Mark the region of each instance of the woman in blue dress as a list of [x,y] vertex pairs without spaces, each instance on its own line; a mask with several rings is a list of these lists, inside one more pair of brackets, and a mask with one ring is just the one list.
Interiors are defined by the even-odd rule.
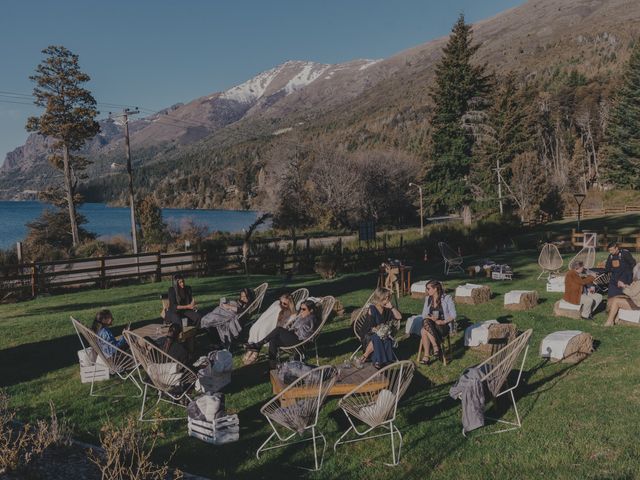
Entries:
[[385,288],[377,288],[374,293],[372,303],[369,307],[367,314],[358,334],[362,342],[364,354],[359,360],[360,363],[365,363],[370,358],[375,368],[381,368],[386,365],[395,361],[396,357],[393,351],[393,345],[394,341],[392,336],[395,329],[394,325],[402,318],[401,313],[391,304],[391,291]]

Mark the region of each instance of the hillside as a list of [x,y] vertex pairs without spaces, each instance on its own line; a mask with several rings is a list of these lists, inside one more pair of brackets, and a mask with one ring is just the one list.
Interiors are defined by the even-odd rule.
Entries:
[[[446,39],[440,38],[381,60],[359,60],[337,65],[326,65],[309,62],[288,62],[262,73],[238,86],[154,113],[132,123],[132,143],[138,188],[155,192],[166,205],[197,207],[261,208],[266,200],[265,179],[277,166],[280,151],[311,143],[346,147],[351,150],[382,147],[405,150],[422,157],[428,140],[429,89],[434,67]],[[474,25],[474,39],[482,44],[476,59],[498,75],[515,72],[522,81],[537,82],[541,89],[559,75],[573,71],[587,78],[592,96],[607,98],[622,63],[626,60],[631,41],[638,33],[640,2],[629,0],[534,0]],[[19,198],[52,182],[52,173],[45,160],[45,141],[31,135],[25,145],[8,154],[0,171],[0,198]],[[94,200],[114,200],[120,195],[124,178],[107,167],[114,161],[122,161],[122,129],[110,121],[102,121],[103,132],[87,146],[87,152],[95,161],[89,174],[100,179],[85,186],[85,194]]]

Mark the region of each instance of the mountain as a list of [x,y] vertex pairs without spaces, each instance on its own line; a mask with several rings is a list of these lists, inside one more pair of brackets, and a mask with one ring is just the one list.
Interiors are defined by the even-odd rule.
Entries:
[[[130,123],[132,149],[136,171],[136,181],[143,190],[156,192],[167,205],[207,207],[260,207],[261,195],[247,195],[247,188],[258,189],[270,164],[264,160],[275,145],[315,140],[357,148],[379,145],[420,150],[425,142],[430,107],[429,88],[435,64],[447,39],[440,38],[381,60],[360,60],[334,65],[300,61],[290,61],[262,73],[238,86],[153,113]],[[590,78],[600,78],[602,94],[608,93],[620,67],[627,58],[631,43],[639,33],[640,3],[636,0],[530,0],[524,4],[474,25],[474,40],[483,43],[475,58],[499,75],[514,72],[522,79],[544,79],[572,69]],[[0,172],[0,198],[24,198],[60,177],[46,162],[46,141],[32,134],[24,145],[7,154]],[[113,162],[122,162],[124,150],[122,128],[111,120],[102,120],[102,133],[86,146],[85,153],[95,161],[88,174],[100,179],[87,185],[87,192],[99,201],[117,198],[121,174],[109,168]],[[240,178],[240,169],[245,169],[252,178]],[[237,192],[244,189],[246,194],[240,199]],[[174,190],[185,189],[178,196]]]

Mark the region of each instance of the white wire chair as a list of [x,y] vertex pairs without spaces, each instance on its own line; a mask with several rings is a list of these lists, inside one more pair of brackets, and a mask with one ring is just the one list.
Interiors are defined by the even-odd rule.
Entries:
[[319,303],[321,308],[321,317],[320,322],[312,334],[306,339],[294,345],[285,347],[280,347],[278,354],[282,351],[291,355],[297,354],[302,362],[306,357],[304,351],[306,345],[313,342],[315,351],[316,363],[319,367],[319,360],[317,344],[317,338],[330,315],[332,311],[336,301],[333,296],[324,296]]
[[[394,423],[396,418],[398,403],[406,391],[414,375],[415,365],[409,360],[395,362],[381,369],[353,389],[338,401],[338,405],[344,412],[350,424],[348,428],[334,444],[334,452],[339,444],[351,443],[367,439],[390,435],[392,458],[392,463],[384,463],[389,466],[395,466],[399,463],[403,439],[402,435]],[[385,429],[389,432],[378,434],[369,434],[377,428]],[[357,436],[351,439],[344,440],[351,431]],[[394,434],[398,437],[397,453]],[[359,428],[355,425],[360,422],[365,425]]]
[[291,293],[291,295],[294,301],[294,303],[296,310],[299,309],[300,305],[304,301],[309,297],[309,293],[308,289],[304,288],[300,288]]
[[[129,380],[135,385],[139,392],[136,397],[141,396],[143,392],[141,387],[134,377],[137,367],[134,357],[129,353],[111,344],[71,316],[70,318],[73,326],[77,334],[83,349],[86,353],[89,347],[90,347],[109,369],[111,374],[114,374],[124,382]],[[90,396],[103,396],[102,393],[113,386],[108,384],[101,388],[97,389],[95,387],[94,376],[92,376],[90,391]],[[126,395],[108,395],[110,396],[121,397]],[[98,363],[94,362],[95,368],[98,368]],[[109,351],[111,355],[104,354]]]
[[[138,369],[140,381],[144,386],[143,395],[139,419],[141,421],[180,420],[185,419],[186,415],[182,417],[170,417],[166,418],[158,416],[151,418],[145,417],[163,401],[184,408],[192,399],[189,393],[194,388],[197,378],[196,374],[189,368],[144,338],[130,331],[125,331],[124,334],[131,349],[134,358],[141,368]],[[157,390],[157,399],[155,404],[145,411],[148,389]],[[147,374],[144,376],[142,370]]]
[[584,247],[571,259],[568,265],[568,269],[573,269],[576,262],[581,261],[586,269],[590,269],[594,267],[595,263],[596,251],[594,247]]
[[438,247],[443,258],[444,262],[444,274],[447,275],[454,271],[458,271],[464,273],[462,266],[463,260],[462,256],[454,250],[444,242],[438,242]]
[[[264,443],[257,450],[256,457],[260,458],[261,452],[307,441],[313,441],[314,461],[314,470],[320,470],[326,449],[326,438],[316,430],[320,409],[329,391],[337,380],[337,369],[333,366],[328,365],[313,369],[297,379],[261,408],[260,412],[266,417],[273,431]],[[323,445],[322,452],[319,460],[317,440],[322,439]],[[270,447],[266,447],[274,438],[277,444]],[[299,439],[291,441],[296,435],[300,435]],[[310,436],[305,435],[310,432]]]
[[[479,368],[485,368],[489,370],[481,379],[494,400],[503,395],[509,394],[515,413],[516,421],[510,421],[486,417],[499,423],[508,425],[508,427],[500,430],[488,432],[483,434],[495,434],[518,429],[522,426],[513,391],[519,386],[529,347],[528,343],[533,330],[529,329],[524,332],[511,342],[477,366]],[[508,376],[522,353],[522,359],[518,371],[517,378],[513,385],[503,390],[503,387],[507,384]],[[461,432],[466,436],[464,429]]]
[[363,322],[367,315],[368,311],[373,299],[375,291],[370,294],[370,295],[364,304],[362,308],[360,308],[356,317],[352,321],[354,336],[358,340],[359,344],[356,350],[352,354],[350,358],[352,361],[358,353],[362,348],[361,341],[361,337],[359,333],[361,331]]
[[538,263],[542,270],[537,278],[540,279],[544,277],[549,278],[554,274],[558,273],[564,263],[557,246],[551,243],[545,243],[542,248],[538,258]]

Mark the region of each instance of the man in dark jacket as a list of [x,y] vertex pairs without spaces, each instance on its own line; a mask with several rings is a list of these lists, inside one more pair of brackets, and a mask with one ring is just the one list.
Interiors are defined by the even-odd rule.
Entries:
[[606,270],[611,273],[608,292],[608,297],[611,298],[616,296],[623,295],[622,289],[618,285],[618,281],[621,281],[625,284],[630,284],[633,279],[633,271],[636,261],[628,250],[619,248],[619,245],[615,242],[611,242],[608,246],[609,255],[606,262]]

